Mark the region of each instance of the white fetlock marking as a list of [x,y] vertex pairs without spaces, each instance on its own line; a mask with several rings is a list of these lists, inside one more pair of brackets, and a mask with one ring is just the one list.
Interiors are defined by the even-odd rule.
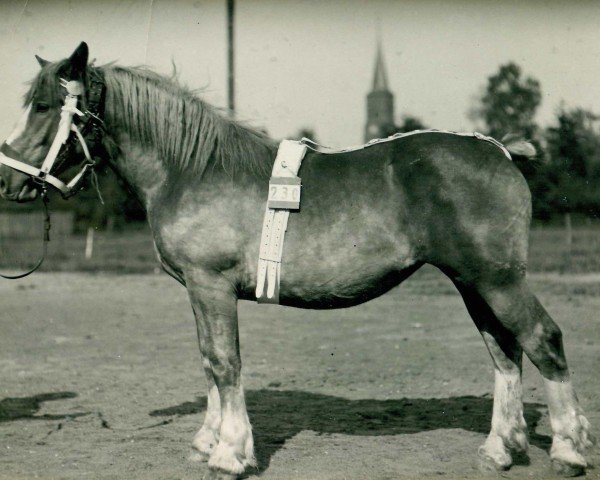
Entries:
[[203,454],[208,455],[212,452],[218,443],[218,435],[215,431],[208,428],[202,427],[197,433],[194,438],[192,442],[192,447],[199,452]]
[[245,467],[256,467],[257,463],[256,459],[254,455],[254,450],[253,437],[251,433],[246,439],[244,451],[245,455],[244,464]]
[[494,402],[492,420],[492,425],[490,436],[497,435],[503,440],[505,447],[518,449],[527,452],[528,446],[526,431],[526,423],[523,416],[523,411],[521,377],[520,372],[516,370],[513,372],[501,372],[495,369],[495,381]]
[[554,432],[559,434],[566,433],[573,429],[573,425],[579,409],[577,401],[571,382],[567,380],[563,382],[559,381],[545,380],[545,383],[548,396],[548,406],[551,419],[552,428]]
[[244,472],[246,467],[256,465],[254,453],[252,433],[251,426],[247,415],[243,392],[243,388],[240,386],[239,396],[235,405],[230,405],[226,408],[222,408],[221,415],[221,422],[219,436],[219,443],[213,451],[209,460],[209,467],[219,469],[228,473],[237,474]]
[[[590,426],[589,421],[585,418],[579,405],[573,388],[571,382],[567,380],[563,382],[559,381],[545,380],[546,387],[548,398],[548,405],[550,416],[550,421],[555,440],[557,440],[559,445],[558,450],[565,451],[570,447],[578,452],[584,450],[592,445],[592,438],[589,432]],[[570,439],[570,443],[565,441]]]
[[207,401],[207,409],[202,427],[196,434],[192,442],[192,447],[202,454],[208,457],[218,443],[219,439],[219,433],[221,420],[220,401],[217,387],[213,385],[209,389]]
[[209,388],[207,403],[207,409],[205,419],[203,425],[217,432],[219,431],[221,420],[221,415],[220,400],[218,391],[217,387],[214,385]]
[[582,453],[585,449],[592,445],[592,438],[589,432],[590,424],[584,416],[577,400],[574,390],[570,381],[559,381],[545,380],[548,397],[548,405],[550,416],[550,421],[553,433],[553,441],[549,456],[558,467],[559,471],[566,467],[570,469],[585,469],[588,465]]

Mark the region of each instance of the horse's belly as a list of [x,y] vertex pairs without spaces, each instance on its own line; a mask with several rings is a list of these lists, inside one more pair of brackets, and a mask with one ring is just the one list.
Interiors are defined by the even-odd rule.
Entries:
[[324,309],[344,308],[360,304],[377,297],[381,295],[397,285],[414,271],[414,266],[401,270],[386,270],[359,277],[337,276],[331,272],[319,278],[314,278],[304,282],[287,283],[282,279],[280,294],[280,304],[299,308]]
[[411,256],[408,240],[401,235],[397,235],[392,239],[373,236],[359,240],[355,237],[338,238],[337,241],[330,241],[325,244],[317,245],[314,238],[301,245],[291,242],[286,246],[281,269],[280,304],[306,308],[339,308],[359,304],[381,295],[398,284],[414,271],[415,260]]

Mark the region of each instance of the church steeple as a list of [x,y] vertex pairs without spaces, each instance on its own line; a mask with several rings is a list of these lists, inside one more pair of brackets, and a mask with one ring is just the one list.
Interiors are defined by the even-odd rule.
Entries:
[[394,116],[394,97],[388,88],[388,81],[387,74],[383,58],[383,51],[381,42],[378,38],[372,90],[367,96],[367,120],[365,130],[365,142],[375,138],[384,138],[391,134],[395,131]]
[[372,91],[388,91],[388,81],[382,51],[381,42],[379,39],[377,46],[377,50],[375,67],[373,85]]

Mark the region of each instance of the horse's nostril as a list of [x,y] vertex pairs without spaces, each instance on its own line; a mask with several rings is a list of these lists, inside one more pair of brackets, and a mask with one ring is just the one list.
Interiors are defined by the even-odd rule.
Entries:
[[0,192],[5,193],[6,193],[7,188],[7,184],[6,183],[2,177],[0,177]]

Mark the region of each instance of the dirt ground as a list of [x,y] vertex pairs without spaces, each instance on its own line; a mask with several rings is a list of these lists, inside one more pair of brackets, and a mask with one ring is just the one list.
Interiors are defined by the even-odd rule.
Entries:
[[[241,340],[248,408],[254,430],[260,479],[496,478],[497,474],[479,471],[476,451],[488,432],[491,415],[493,376],[491,360],[458,295],[444,278],[431,270],[419,272],[398,289],[363,306],[326,313],[240,303]],[[203,417],[206,389],[199,362],[193,320],[184,289],[165,275],[104,275],[47,272],[17,282],[0,282],[0,479],[201,479],[207,466],[188,462],[189,444]],[[568,358],[580,399],[596,434],[600,433],[600,314],[600,275],[575,276],[535,275],[531,280],[544,305],[563,328]],[[542,382],[528,361],[525,367],[525,413],[531,441],[529,460],[522,458],[503,478],[555,478],[546,452],[550,439]],[[588,478],[600,478],[600,468],[588,471]],[[597,449],[588,457],[599,465],[600,455]]]

